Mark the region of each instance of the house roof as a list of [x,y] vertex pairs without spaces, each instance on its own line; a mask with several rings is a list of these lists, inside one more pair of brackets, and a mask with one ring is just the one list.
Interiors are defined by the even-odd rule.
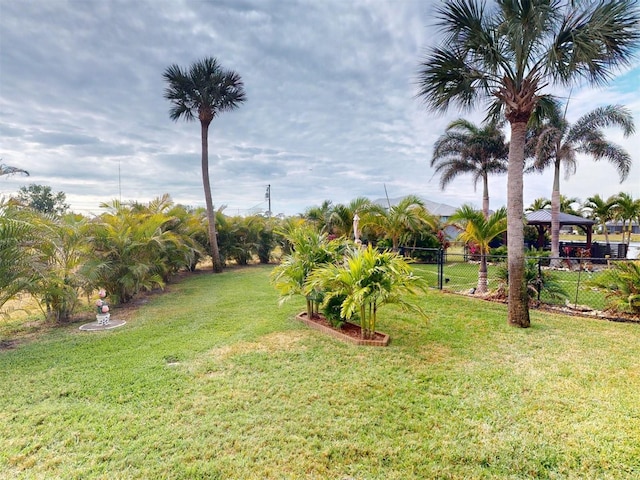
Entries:
[[[543,209],[532,212],[527,212],[525,216],[528,224],[533,225],[551,224],[551,210]],[[560,212],[559,215],[559,221],[560,225],[593,225],[597,223],[593,220],[578,216]]]
[[[436,215],[440,217],[449,217],[453,215],[457,208],[446,204],[436,202],[420,197],[424,204],[426,208],[432,215]],[[387,200],[386,198],[374,200],[373,204],[374,203],[386,207],[390,204],[394,206],[406,197],[398,197]]]

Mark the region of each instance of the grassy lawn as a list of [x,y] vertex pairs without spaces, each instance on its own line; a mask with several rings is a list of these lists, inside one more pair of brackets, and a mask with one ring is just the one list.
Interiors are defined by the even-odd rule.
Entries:
[[391,346],[377,349],[342,344],[293,320],[294,313],[303,309],[302,300],[277,308],[277,295],[268,283],[268,266],[229,270],[222,275],[198,274],[170,287],[164,295],[152,297],[118,330],[95,333],[80,332],[77,324],[49,330],[11,349],[0,350],[0,478],[45,479],[419,479],[437,478],[476,479],[510,478],[623,479],[640,477],[640,326],[532,312],[532,329],[522,330],[507,327],[505,306],[431,290],[421,300],[429,313],[428,322],[386,306],[380,312],[379,328],[392,336]]

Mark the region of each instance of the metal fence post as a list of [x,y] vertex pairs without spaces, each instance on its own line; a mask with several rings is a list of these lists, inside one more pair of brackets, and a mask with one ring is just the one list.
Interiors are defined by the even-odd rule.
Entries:
[[541,293],[543,285],[542,272],[542,258],[538,257],[538,273],[537,300],[539,304],[541,300]]
[[443,249],[439,249],[437,259],[438,257],[438,287],[441,291],[443,288],[444,266],[444,251]]
[[578,260],[578,275],[576,289],[576,294],[575,298],[574,307],[577,307],[578,303],[578,298],[579,292],[580,282],[582,267],[582,258],[581,256]]

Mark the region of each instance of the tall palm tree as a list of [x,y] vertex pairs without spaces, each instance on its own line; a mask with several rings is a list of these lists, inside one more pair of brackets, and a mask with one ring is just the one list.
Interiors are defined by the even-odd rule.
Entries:
[[[635,199],[629,194],[625,192],[620,192],[616,197],[615,217],[622,222],[622,243],[625,243],[625,228],[626,226],[627,237],[626,244],[629,245],[631,237],[633,222],[636,221],[640,221],[640,199]],[[630,221],[627,227],[626,221]]]
[[605,2],[569,2],[558,0],[497,0],[489,5],[479,0],[445,0],[435,12],[444,36],[441,45],[432,49],[421,65],[419,95],[431,110],[444,111],[453,103],[467,109],[473,107],[480,100],[489,100],[488,114],[504,114],[511,127],[507,177],[509,304],[508,319],[510,324],[522,327],[530,326],[525,270],[523,212],[523,176],[527,125],[534,111],[550,103],[550,97],[544,94],[545,87],[556,84],[568,85],[580,79],[593,84],[603,84],[610,78],[613,68],[629,64],[634,50],[640,42],[639,13],[634,0],[616,0]]
[[508,146],[497,122],[491,121],[485,123],[479,127],[468,121],[461,118],[449,124],[444,134],[435,142],[431,164],[436,173],[440,173],[440,186],[442,190],[459,175],[466,173],[472,174],[474,186],[481,180],[483,185],[483,213],[486,219],[489,215],[489,201],[488,180],[489,174],[498,174],[507,172]]
[[478,282],[476,292],[483,295],[487,290],[487,265],[486,256],[490,250],[489,243],[497,236],[505,232],[507,228],[506,209],[503,207],[496,211],[490,217],[486,218],[483,213],[479,212],[469,205],[463,205],[450,217],[450,221],[454,222],[461,231],[458,237],[465,242],[471,242],[478,246],[480,251],[480,264],[478,278]]
[[613,195],[606,200],[602,199],[599,194],[587,198],[583,206],[590,211],[590,218],[598,222],[602,227],[605,237],[606,245],[610,244],[607,227],[606,223],[614,218],[615,207],[617,206],[617,200]]
[[582,116],[571,126],[566,119],[566,114],[561,114],[560,107],[558,103],[539,129],[535,144],[535,160],[532,168],[542,171],[549,167],[553,167],[553,183],[551,199],[551,257],[559,260],[559,232],[560,228],[559,213],[566,210],[561,209],[560,180],[561,165],[565,166],[566,178],[577,171],[578,154],[590,156],[595,160],[605,159],[614,165],[623,181],[628,175],[632,161],[630,155],[619,146],[606,140],[603,129],[612,126],[619,126],[626,137],[634,132],[633,116],[629,110],[619,105],[598,108]]
[[212,200],[209,173],[208,150],[208,129],[213,119],[222,112],[235,109],[246,100],[243,83],[239,74],[233,71],[223,69],[215,58],[207,57],[192,64],[188,70],[182,68],[175,64],[168,67],[163,73],[163,77],[168,84],[164,94],[165,98],[171,102],[170,116],[172,120],[176,121],[182,118],[188,121],[200,120],[201,129],[201,163],[210,241],[214,272],[221,272],[223,267],[220,258],[216,235],[215,214]]
[[363,228],[370,227],[374,230],[392,242],[392,250],[397,253],[401,237],[408,233],[415,233],[426,227],[435,228],[437,222],[434,216],[429,213],[425,207],[423,201],[415,195],[409,195],[401,200],[398,204],[392,206],[387,209],[381,208],[371,212],[362,223]]

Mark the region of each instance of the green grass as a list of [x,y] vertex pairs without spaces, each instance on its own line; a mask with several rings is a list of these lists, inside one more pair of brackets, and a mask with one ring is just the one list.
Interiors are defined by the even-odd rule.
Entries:
[[341,343],[294,321],[294,314],[304,308],[302,300],[278,308],[276,294],[268,282],[269,267],[234,269],[221,275],[199,274],[171,287],[164,295],[151,298],[121,329],[97,333],[80,332],[75,325],[49,330],[11,350],[0,350],[0,478],[37,479],[414,479],[637,478],[640,474],[640,367],[640,326],[532,312],[532,328],[524,330],[507,327],[505,306],[434,291],[419,299],[430,315],[427,321],[385,306],[379,312],[379,329],[391,335],[393,343],[387,348],[358,347]]

